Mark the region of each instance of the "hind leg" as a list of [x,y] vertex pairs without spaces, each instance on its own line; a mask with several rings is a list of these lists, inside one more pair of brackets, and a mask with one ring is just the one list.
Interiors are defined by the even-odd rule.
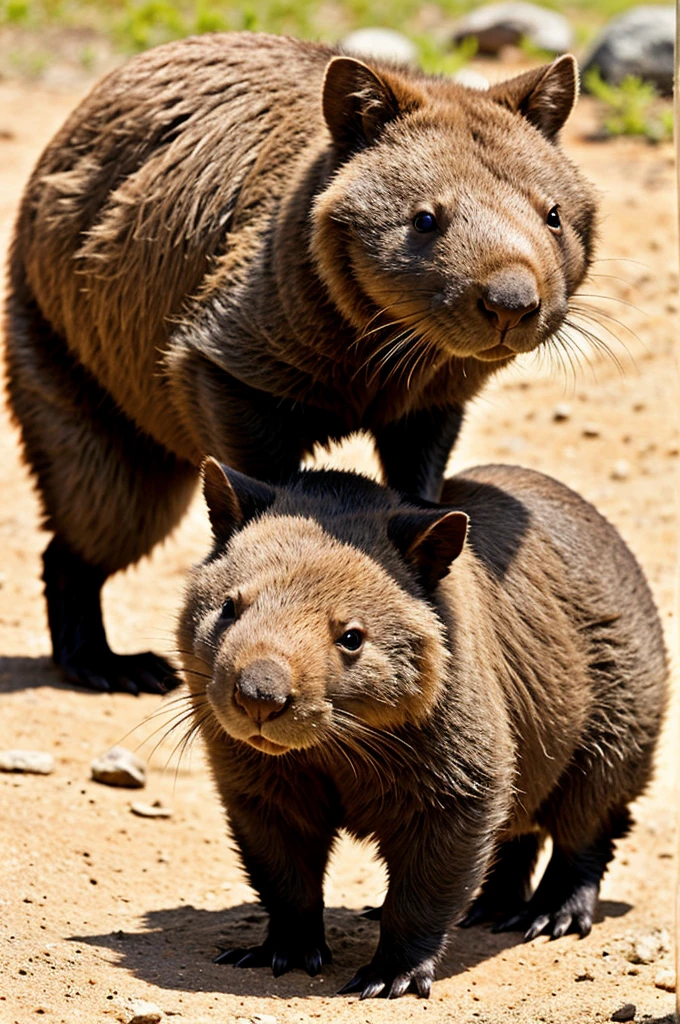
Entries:
[[535,892],[529,901],[497,926],[498,931],[523,931],[526,942],[547,931],[554,940],[573,930],[584,938],[591,930],[602,878],[614,854],[614,841],[626,834],[630,825],[630,816],[625,808],[619,812],[614,813],[595,839],[576,849],[565,848],[556,841],[550,861]]
[[44,526],[55,535],[44,555],[44,579],[54,660],[69,681],[98,690],[148,691],[161,692],[178,682],[174,670],[165,660],[150,653],[120,657],[108,647],[101,611],[100,591],[108,576],[140,559],[174,527],[190,501],[197,471],[144,434],[118,410],[110,397],[72,357],[61,339],[55,336],[34,306],[10,302],[8,324],[8,389],[12,410],[21,428],[26,459],[36,478],[44,512]]
[[488,920],[497,920],[517,911],[517,907],[528,900],[531,892],[531,878],[543,840],[539,833],[529,833],[511,839],[501,844],[497,851],[494,864],[478,896],[460,923],[460,927],[466,928]]

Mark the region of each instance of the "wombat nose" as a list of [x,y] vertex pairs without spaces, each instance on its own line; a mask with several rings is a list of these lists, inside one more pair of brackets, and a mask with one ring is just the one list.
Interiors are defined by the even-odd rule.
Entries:
[[290,671],[285,665],[271,659],[263,659],[251,663],[241,670],[236,680],[233,698],[235,703],[255,722],[259,724],[280,714],[287,708],[291,698],[292,679]]
[[479,305],[480,310],[496,330],[504,332],[518,326],[521,322],[526,321],[536,314],[540,307],[540,298],[535,277],[527,268],[513,268],[497,272],[488,279],[483,287]]

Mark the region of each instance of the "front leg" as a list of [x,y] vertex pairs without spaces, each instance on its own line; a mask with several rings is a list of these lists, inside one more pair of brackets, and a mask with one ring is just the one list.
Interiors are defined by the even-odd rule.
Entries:
[[325,941],[322,886],[329,853],[336,833],[335,826],[320,814],[313,820],[301,820],[297,815],[286,819],[271,805],[252,799],[230,807],[231,828],[251,883],[269,914],[268,934],[261,946],[228,948],[215,959],[216,964],[230,963],[237,967],[271,967],[275,978],[294,968],[302,968],[311,976],[317,975],[324,963],[331,963],[331,953]]
[[430,501],[439,501],[443,479],[449,456],[457,438],[462,421],[463,413],[461,406],[454,405],[446,408],[436,408],[414,412],[375,431],[375,441],[382,465],[386,483],[391,487],[403,493],[417,495]]
[[447,813],[427,812],[403,823],[399,833],[379,841],[380,851],[386,859],[390,881],[381,916],[381,932],[377,950],[371,962],[360,969],[338,994],[359,993],[361,999],[377,997],[397,998],[412,990],[423,999],[429,997],[437,962],[445,947],[449,927],[462,916],[484,876],[493,850],[492,827],[483,825],[486,815],[476,808],[469,817],[476,820],[475,831],[461,829],[462,815],[454,810]]

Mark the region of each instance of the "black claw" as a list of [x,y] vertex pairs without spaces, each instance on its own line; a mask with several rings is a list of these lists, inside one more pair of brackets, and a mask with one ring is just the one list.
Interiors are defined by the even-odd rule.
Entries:
[[466,929],[476,925],[482,921],[487,917],[486,909],[481,904],[473,905],[473,906],[458,924],[458,927]]
[[358,973],[338,991],[337,995],[343,995],[350,994],[361,991],[363,987],[363,979],[361,978],[359,973]]
[[231,964],[242,958],[246,951],[242,949],[228,949],[219,954],[213,961],[214,964]]
[[271,967],[274,977],[278,977],[286,973],[292,969],[289,959],[285,954],[275,952],[272,957]]
[[371,920],[380,921],[382,917],[382,906],[377,907],[369,907],[362,911],[360,916],[366,919]]
[[320,951],[315,950],[304,955],[304,964],[306,972],[313,977],[319,973],[322,967],[322,957]]
[[379,979],[369,982],[364,988],[360,995],[360,1000],[378,997],[385,989],[385,983]]
[[419,998],[429,999],[431,993],[432,979],[428,976],[422,977],[418,975],[415,979],[416,990]]

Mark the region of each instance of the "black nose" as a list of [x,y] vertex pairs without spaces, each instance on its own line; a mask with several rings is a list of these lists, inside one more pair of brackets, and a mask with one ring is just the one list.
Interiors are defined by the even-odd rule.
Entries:
[[283,664],[272,659],[262,659],[251,663],[241,670],[236,680],[233,700],[257,725],[282,713],[288,705],[291,697],[292,679],[289,668]]
[[538,312],[541,303],[536,280],[532,272],[527,268],[513,267],[495,273],[488,279],[483,287],[478,306],[481,312],[496,330],[502,333],[515,327],[528,320]]

